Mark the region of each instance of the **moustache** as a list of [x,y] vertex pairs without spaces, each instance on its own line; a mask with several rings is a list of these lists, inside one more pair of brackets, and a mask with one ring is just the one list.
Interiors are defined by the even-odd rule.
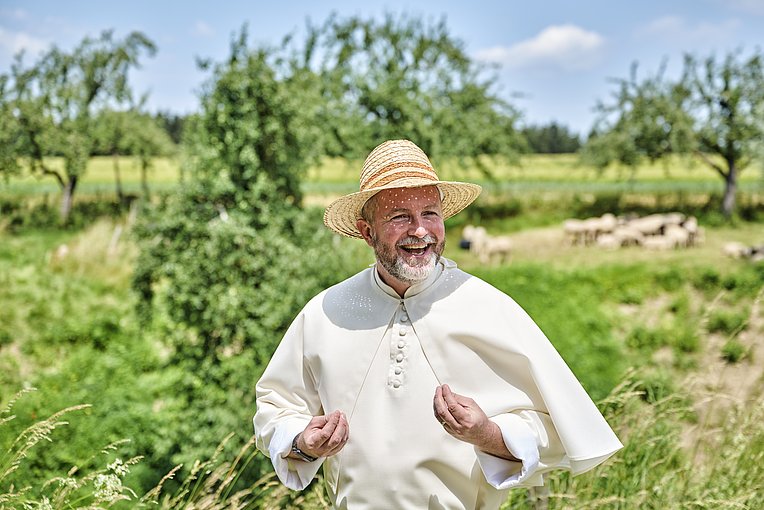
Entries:
[[429,244],[433,244],[437,243],[437,239],[432,234],[428,234],[421,238],[416,237],[412,236],[409,236],[399,241],[396,246],[400,247],[405,245],[418,244],[423,242]]

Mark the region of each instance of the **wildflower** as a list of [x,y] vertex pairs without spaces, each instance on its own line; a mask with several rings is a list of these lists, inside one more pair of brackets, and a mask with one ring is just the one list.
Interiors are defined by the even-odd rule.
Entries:
[[114,462],[107,465],[107,468],[113,472],[117,476],[121,477],[125,475],[129,472],[129,465],[124,463],[120,458],[116,458]]
[[94,493],[95,498],[102,501],[106,501],[113,500],[120,496],[123,488],[121,479],[116,474],[98,474],[94,481],[95,492]]

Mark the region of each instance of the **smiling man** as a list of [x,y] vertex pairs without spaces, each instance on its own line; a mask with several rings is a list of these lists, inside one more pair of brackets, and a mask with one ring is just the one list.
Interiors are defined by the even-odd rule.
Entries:
[[496,509],[506,498],[509,488],[543,484],[543,473],[555,468],[570,469],[574,475],[589,470],[623,447],[569,368],[529,316],[509,297],[488,284],[458,269],[455,263],[442,257],[445,244],[445,221],[477,199],[481,187],[467,183],[440,181],[424,151],[408,140],[395,140],[383,143],[369,154],[361,172],[360,191],[337,199],[325,210],[324,223],[332,230],[348,237],[363,238],[374,250],[377,264],[313,297],[291,325],[257,385],[257,410],[254,421],[258,447],[271,458],[279,479],[290,489],[303,490],[323,465],[327,491],[335,509]]

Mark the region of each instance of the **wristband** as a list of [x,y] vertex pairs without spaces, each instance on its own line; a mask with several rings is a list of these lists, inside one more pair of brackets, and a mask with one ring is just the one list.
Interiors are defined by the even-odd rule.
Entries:
[[303,460],[307,462],[314,462],[319,457],[314,457],[306,453],[300,449],[297,445],[297,440],[300,434],[299,434],[294,437],[292,442],[291,451],[293,453],[299,457]]

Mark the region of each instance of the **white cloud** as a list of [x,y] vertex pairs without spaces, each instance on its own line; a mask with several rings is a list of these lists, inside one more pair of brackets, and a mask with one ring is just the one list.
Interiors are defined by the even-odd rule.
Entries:
[[197,21],[194,26],[192,33],[196,36],[203,37],[212,37],[215,33],[214,29],[206,23],[202,21]]
[[0,52],[10,55],[14,55],[23,50],[28,54],[35,55],[49,47],[50,43],[49,41],[39,38],[24,32],[19,32],[9,31],[0,27]]
[[554,67],[570,70],[588,69],[596,65],[600,58],[605,39],[598,33],[586,30],[574,25],[565,24],[547,27],[534,37],[520,42],[508,47],[501,46],[479,50],[475,55],[478,60],[487,62],[498,63],[510,68],[541,67]]
[[677,16],[665,16],[654,20],[638,30],[638,34],[651,38],[656,36],[688,43],[707,43],[715,41],[725,40],[734,35],[741,24],[738,19],[727,19],[716,23],[702,22],[692,25],[682,18]]

